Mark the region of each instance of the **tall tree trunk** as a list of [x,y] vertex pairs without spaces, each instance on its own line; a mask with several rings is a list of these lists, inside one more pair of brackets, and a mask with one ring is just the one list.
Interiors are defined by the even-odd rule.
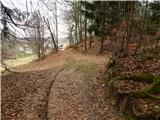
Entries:
[[58,47],[54,38],[54,36],[51,30],[49,30],[51,35],[52,41],[54,45],[54,47],[56,51],[57,53],[58,51]]
[[79,11],[79,40],[81,41],[83,39],[82,36],[82,14],[80,10],[81,10],[81,3],[80,5],[79,8],[80,6]]
[[37,34],[37,29],[35,25],[36,30],[35,28],[34,30],[35,34],[35,38],[36,50],[37,56],[39,60],[40,58],[40,56],[39,47]]
[[87,18],[85,16],[85,51],[87,48]]
[[77,6],[78,2],[76,0],[74,6],[74,10],[75,14],[74,12],[75,18],[75,44],[79,43],[78,42],[78,21],[79,23],[78,19],[79,21],[78,16],[78,4]]
[[37,31],[38,39],[37,37],[38,43],[38,58],[41,58],[41,39],[39,27],[37,27]]
[[133,1],[131,1],[131,8],[129,16],[128,27],[128,31],[126,39],[126,48],[127,48],[129,41],[130,43],[130,38],[132,30],[132,24],[133,18],[133,14],[135,2]]
[[[56,27],[56,44],[58,48],[58,23],[57,10],[57,0],[55,0],[55,15]],[[58,50],[58,49],[57,48],[57,50]]]
[[54,36],[50,27],[50,25],[48,20],[47,18],[47,22],[44,17],[44,22],[45,22],[47,27],[50,32],[53,44],[54,44],[54,49],[55,47],[56,52],[58,52],[58,47],[54,38]]
[[[105,19],[104,17],[101,21],[101,27],[100,25],[101,33],[101,44],[100,53],[104,52],[103,51],[103,45],[104,39],[105,29],[104,31],[105,27],[105,23],[104,19]],[[104,9],[104,5],[102,1],[101,2],[102,12]]]
[[72,45],[73,45],[72,32],[72,30],[70,30],[69,37],[69,44]]
[[41,51],[42,49],[42,57],[45,57],[45,53],[44,42],[44,21],[42,24],[42,40],[41,38],[42,43],[41,45],[42,47]]
[[37,16],[36,21],[37,21],[36,25],[36,28],[37,32],[36,30],[37,36],[37,49],[38,59],[42,58],[41,57],[41,41],[40,28],[40,19],[38,15]]
[[37,36],[37,52],[38,58],[39,60],[41,56],[40,53],[40,47],[39,38]]
[[[128,17],[126,22],[126,18],[126,13],[125,15],[126,11],[126,2],[125,0],[123,6],[124,8],[123,13],[124,27],[122,25],[122,43],[120,49],[120,51],[123,51],[125,42],[125,38],[127,33],[128,25],[129,17]],[[126,24],[126,25],[125,26],[125,24]]]
[[75,27],[75,32],[76,44],[78,44],[78,23],[77,18],[77,14],[76,14]]
[[69,45],[73,45],[74,43],[73,38],[73,34],[72,34],[74,26],[73,24],[70,30],[70,36],[71,44]]
[[78,44],[80,40],[79,32],[80,34],[80,6],[78,1],[77,4],[77,34]]
[[148,1],[146,1],[146,4],[144,18],[142,24],[140,33],[138,41],[138,45],[137,45],[135,50],[134,55],[138,53],[137,52],[138,48],[142,45],[141,44],[143,37],[143,33],[145,22],[147,15]]

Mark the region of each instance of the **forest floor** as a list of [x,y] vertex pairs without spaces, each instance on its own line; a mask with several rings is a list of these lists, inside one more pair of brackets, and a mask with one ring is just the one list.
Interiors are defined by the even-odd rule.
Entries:
[[57,54],[52,54],[48,56],[43,60],[39,61],[35,61],[28,64],[19,66],[12,68],[17,73],[10,73],[2,76],[1,86],[2,96],[2,120],[52,120],[122,120],[122,115],[117,111],[113,108],[111,99],[107,96],[108,90],[106,86],[103,76],[104,72],[106,68],[105,67],[109,60],[110,56],[109,54],[101,55],[85,55],[70,49],[64,51]]
[[160,120],[160,45],[156,48],[152,46],[150,46],[143,48],[137,55],[129,54],[121,54],[121,56],[117,57],[117,59],[112,58],[109,63],[108,66],[107,73],[106,82],[108,81],[111,91],[113,91],[112,94],[116,101],[115,104],[119,109],[121,111],[124,113],[127,120],[133,119],[134,120]]

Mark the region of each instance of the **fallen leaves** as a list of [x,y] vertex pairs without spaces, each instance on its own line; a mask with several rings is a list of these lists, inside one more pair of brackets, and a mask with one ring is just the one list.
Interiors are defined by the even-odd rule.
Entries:
[[25,72],[21,73],[13,73],[3,76],[2,77],[2,119],[8,120],[13,119],[17,119],[15,120],[21,119],[26,120],[31,119],[35,119],[37,120],[42,118],[44,116],[42,116],[38,114],[43,114],[43,107],[45,103],[44,99],[49,82],[51,81],[54,74],[52,72],[55,70],[46,70],[44,71]]
[[129,94],[134,93],[140,91],[142,91],[149,86],[149,84],[142,82],[130,80],[119,80],[117,81],[115,86],[118,92],[118,93],[125,94]]
[[137,99],[133,100],[133,113],[138,117],[145,118],[149,118],[147,119],[152,118],[154,118],[152,117],[159,119],[160,117],[160,110],[159,112],[160,108],[160,102],[159,100],[155,100],[147,98],[148,99]]
[[[126,57],[120,58],[118,61],[119,66],[120,64],[120,72],[138,73],[139,72],[150,73],[154,75],[160,75],[160,48],[155,49],[151,48],[153,49],[149,48],[152,49],[145,52],[150,52],[147,54],[153,54],[151,59],[148,59],[144,60],[142,56],[144,53],[141,55],[141,54],[137,56],[134,56],[130,55]],[[155,52],[156,51],[158,52]]]
[[[151,90],[151,88],[149,96],[145,90],[149,89],[151,85],[153,82],[158,83],[160,79],[160,47],[156,48],[146,48],[137,55],[126,55],[116,60],[116,62],[115,66],[109,69],[109,72],[111,76],[111,79],[113,79],[113,87],[110,88],[115,91],[113,96],[115,97],[118,102],[118,105],[121,110],[121,106],[126,109],[122,112],[130,112],[138,119],[160,119],[160,102],[156,99],[159,99],[159,95],[158,98],[159,92],[155,94],[155,91],[158,91],[160,88],[157,83],[157,87]],[[126,101],[123,99],[130,97]],[[137,98],[136,94],[138,94]]]

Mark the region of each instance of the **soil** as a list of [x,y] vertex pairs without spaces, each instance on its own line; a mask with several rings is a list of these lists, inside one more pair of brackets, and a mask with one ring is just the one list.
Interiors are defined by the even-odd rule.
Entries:
[[122,116],[119,112],[115,110],[111,104],[112,101],[110,99],[106,94],[108,91],[103,80],[104,78],[102,77],[105,70],[105,66],[109,60],[109,55],[90,55],[92,56],[82,54],[77,52],[73,50],[67,50],[56,54],[52,54],[48,56],[43,60],[39,61],[35,61],[31,63],[13,68],[11,69],[18,73],[10,73],[2,76],[2,114],[2,120],[122,120]]

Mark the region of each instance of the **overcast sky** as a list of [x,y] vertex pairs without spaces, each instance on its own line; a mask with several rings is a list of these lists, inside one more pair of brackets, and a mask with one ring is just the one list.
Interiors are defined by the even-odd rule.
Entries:
[[[54,14],[52,9],[55,7],[53,7],[54,5],[54,0],[43,0],[45,2],[43,3],[42,0],[5,0],[1,0],[3,4],[9,8],[14,9],[12,8],[17,8],[22,11],[26,11],[26,3],[27,1],[28,11],[29,12],[36,10],[40,10],[41,15],[47,17],[45,18],[49,18],[50,22],[51,24],[52,22],[52,27],[54,30],[55,26],[53,19],[54,15],[52,14]],[[68,10],[69,9],[65,4],[63,0],[57,0],[57,4],[58,20],[58,27],[59,39],[66,37],[67,37],[68,34],[67,29],[67,24],[65,24],[63,20],[64,20],[64,10]],[[17,30],[21,32],[20,33],[18,32],[15,33],[19,36],[20,36],[24,35],[21,30],[17,29]],[[48,4],[47,5],[49,7],[45,7],[47,6],[44,3]]]

